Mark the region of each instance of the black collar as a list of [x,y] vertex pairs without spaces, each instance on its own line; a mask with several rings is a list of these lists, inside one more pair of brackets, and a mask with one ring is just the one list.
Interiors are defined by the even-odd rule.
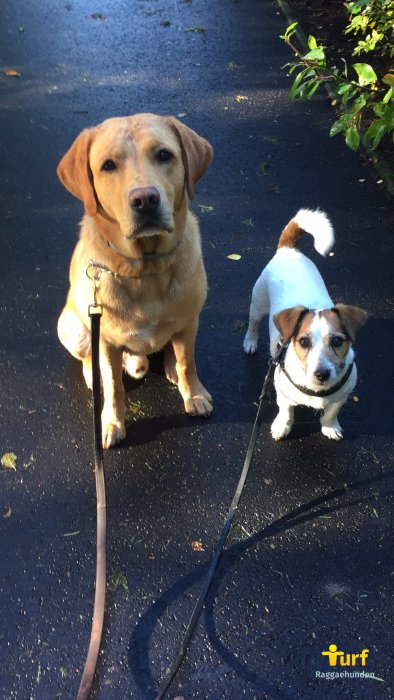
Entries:
[[353,368],[354,363],[352,362],[349,366],[346,372],[339,382],[338,382],[329,388],[318,391],[313,390],[306,387],[298,384],[294,382],[286,370],[283,361],[278,363],[281,371],[283,372],[286,377],[297,389],[303,393],[313,397],[326,397],[332,395],[336,393],[342,388],[349,378]]

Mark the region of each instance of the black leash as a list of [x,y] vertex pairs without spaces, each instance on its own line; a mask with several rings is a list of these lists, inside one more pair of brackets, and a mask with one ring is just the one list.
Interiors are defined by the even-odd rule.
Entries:
[[101,415],[101,399],[99,353],[100,321],[102,310],[101,305],[97,304],[95,299],[94,304],[89,306],[89,314],[91,321],[93,412],[94,446],[97,513],[96,571],[95,598],[90,641],[84,669],[78,693],[77,700],[85,700],[89,697],[99,654],[103,627],[106,587],[106,500],[102,440]]
[[229,534],[242,492],[247,478],[262,420],[264,399],[270,399],[270,390],[273,383],[273,375],[281,355],[285,348],[281,344],[275,356],[270,359],[268,371],[263,384],[255,420],[244,463],[237,487],[219,540],[212,560],[203,582],[202,586],[184,636],[183,640],[176,657],[166,674],[160,686],[155,700],[162,700],[178,671],[187,651],[207,594],[211,584]]

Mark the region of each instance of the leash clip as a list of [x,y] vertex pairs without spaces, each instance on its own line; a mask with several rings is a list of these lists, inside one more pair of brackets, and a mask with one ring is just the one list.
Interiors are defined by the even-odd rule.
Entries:
[[95,299],[94,303],[89,305],[88,308],[88,313],[89,317],[96,316],[102,316],[102,305],[97,303]]
[[97,303],[97,294],[101,277],[103,270],[102,266],[92,260],[90,260],[88,265],[86,269],[86,275],[88,279],[92,281],[93,289],[93,303],[88,305],[88,314],[90,318],[94,315],[98,316],[102,316],[102,305]]

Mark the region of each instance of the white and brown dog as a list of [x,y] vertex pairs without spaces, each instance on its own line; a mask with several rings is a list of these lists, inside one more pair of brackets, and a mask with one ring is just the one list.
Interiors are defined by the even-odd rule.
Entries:
[[278,343],[282,343],[284,348],[275,370],[274,379],[279,412],[271,427],[272,436],[277,441],[289,435],[294,419],[294,405],[304,405],[323,411],[320,421],[322,434],[331,439],[338,440],[342,439],[342,429],[337,420],[338,412],[356,385],[357,373],[352,345],[357,332],[367,320],[367,313],[358,307],[339,304],[334,306],[321,276],[314,263],[297,249],[297,241],[305,231],[313,236],[315,249],[324,256],[333,248],[334,234],[330,221],[323,212],[301,209],[287,225],[280,236],[276,254],[264,269],[253,289],[248,329],[244,341],[244,352],[252,355],[257,349],[259,323],[269,312],[270,349],[273,357],[278,356]]

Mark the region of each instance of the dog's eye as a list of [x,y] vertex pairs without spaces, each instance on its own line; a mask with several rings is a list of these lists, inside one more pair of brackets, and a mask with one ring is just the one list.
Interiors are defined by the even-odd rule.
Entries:
[[162,162],[161,163],[170,161],[174,157],[172,153],[164,149],[161,149],[157,154],[157,158],[158,162]]
[[331,346],[335,348],[338,348],[342,346],[344,342],[344,339],[340,336],[332,336],[331,339]]
[[301,347],[305,349],[307,349],[311,347],[311,342],[309,338],[310,337],[304,336],[300,338],[299,337],[298,341]]
[[116,165],[113,160],[109,159],[103,163],[101,170],[108,172],[111,171],[116,170]]

